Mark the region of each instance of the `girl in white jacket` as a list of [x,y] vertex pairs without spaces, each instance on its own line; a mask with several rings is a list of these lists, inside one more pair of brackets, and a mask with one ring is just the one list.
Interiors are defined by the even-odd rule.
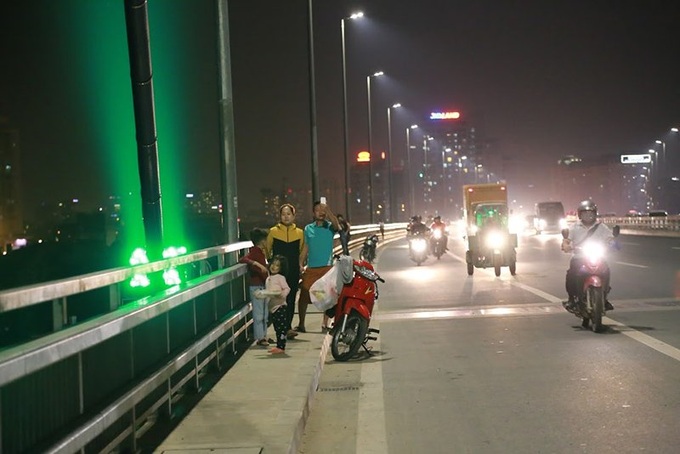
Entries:
[[266,280],[264,290],[260,290],[262,297],[265,297],[270,315],[269,319],[271,320],[276,332],[276,346],[268,351],[272,354],[284,354],[285,352],[288,327],[288,319],[286,307],[286,298],[290,291],[290,287],[286,281],[287,259],[281,255],[276,255],[272,257],[269,266],[269,275]]

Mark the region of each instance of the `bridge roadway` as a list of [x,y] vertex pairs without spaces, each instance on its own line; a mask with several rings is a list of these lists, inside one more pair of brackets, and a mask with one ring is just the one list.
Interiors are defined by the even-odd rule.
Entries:
[[[325,360],[333,361],[328,353],[330,336],[325,336],[316,328],[290,342],[285,357],[270,358],[265,349],[255,346],[251,347],[232,369],[214,386],[169,435],[163,439],[155,440],[154,453],[199,452],[219,452],[243,454],[316,452],[315,449],[334,442],[332,435],[322,429],[320,434],[311,434],[311,440],[305,445],[303,435],[320,382]],[[563,312],[556,297],[534,290],[535,296],[542,300],[539,311],[558,314]],[[428,317],[472,317],[476,309],[462,307],[451,311],[440,311]],[[398,320],[406,314],[399,311],[383,313],[381,308],[378,321]],[[308,327],[320,327],[321,314],[313,312]],[[515,306],[508,314],[530,311],[538,302],[524,307]],[[384,452],[385,444],[364,447],[372,452]],[[619,303],[633,308],[636,295],[628,294],[629,299]],[[332,408],[342,396],[333,396],[328,402]],[[530,275],[529,269],[518,266],[518,274]],[[393,242],[404,240],[394,239],[381,244],[381,248]],[[462,260],[455,251],[449,254],[456,260]],[[313,431],[325,426],[321,423],[314,426]],[[380,434],[372,432],[371,438]],[[554,237],[548,241],[559,241]],[[521,288],[523,284],[515,283]]]
[[[0,406],[3,415],[14,415],[1,419],[2,452],[26,452],[32,445],[41,452],[112,451],[118,446],[140,452],[158,451],[179,452],[170,446],[205,446],[217,443],[217,438],[183,436],[179,426],[173,432],[157,430],[168,415],[186,414],[191,402],[208,389],[215,395],[223,381],[210,388],[216,374],[205,373],[213,368],[220,372],[240,341],[247,339],[249,306],[243,296],[243,266],[231,266],[234,253],[248,244],[223,245],[172,259],[0,292],[0,311],[29,311],[39,307],[46,334],[26,344],[18,345],[0,352]],[[266,452],[296,452],[326,353],[328,338],[312,331],[290,343],[288,358],[272,359],[252,347],[223,378],[236,392],[222,393],[224,399],[234,399],[234,407],[221,405],[223,412],[203,417],[212,424],[210,434],[224,433],[222,449],[247,448],[251,451],[269,447]],[[191,266],[193,271],[187,284],[125,305],[119,287],[136,273],[158,272],[169,266]],[[385,257],[395,257],[377,268],[396,270],[383,298],[411,312],[422,291],[411,280],[411,266],[398,247]],[[668,266],[635,268],[623,263],[633,274],[621,280],[643,284],[629,286],[629,299],[648,296],[657,281],[678,266],[665,257]],[[680,219],[635,219],[635,225],[626,226],[626,219],[609,220],[645,236],[678,236]],[[531,264],[521,245],[518,272],[526,279]],[[648,252],[643,241],[634,246],[651,262],[665,254],[659,250]],[[278,388],[264,385],[251,387],[255,376],[280,384]],[[185,424],[207,405],[208,399],[184,420]],[[389,225],[397,237],[403,237],[403,226]],[[186,340],[187,330],[197,336]],[[385,315],[379,308],[377,323]],[[358,231],[353,241],[363,241]],[[560,294],[557,286],[547,292]],[[265,391],[271,389],[274,397],[267,397]],[[223,298],[225,289],[232,298]],[[77,315],[78,324],[69,323]],[[534,264],[542,275],[541,264]]]

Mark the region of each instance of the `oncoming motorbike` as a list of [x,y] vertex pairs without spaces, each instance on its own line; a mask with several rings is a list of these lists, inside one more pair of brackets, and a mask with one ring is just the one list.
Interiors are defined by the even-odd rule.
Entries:
[[427,259],[428,253],[428,241],[424,234],[415,234],[410,236],[408,240],[409,244],[409,256],[418,266]]
[[432,254],[439,260],[444,253],[446,249],[447,237],[442,229],[432,229],[432,234],[430,239]]
[[[586,240],[582,245],[574,246],[574,250],[581,250],[583,257],[578,272],[579,279],[582,284],[576,299],[576,307],[573,312],[578,317],[582,318],[582,327],[586,328],[590,326],[593,332],[600,332],[603,326],[602,318],[605,314],[605,301],[609,289],[605,287],[605,278],[609,269],[606,259],[608,247],[600,242],[590,240]],[[617,237],[620,232],[620,226],[613,226],[613,236]],[[563,238],[568,239],[569,229],[563,229],[562,234]]]
[[377,234],[372,234],[367,236],[363,243],[362,248],[360,252],[360,258],[370,263],[374,261],[376,254],[376,250],[377,244],[379,240]]
[[380,331],[369,327],[371,317],[375,301],[378,297],[378,290],[377,281],[384,282],[369,262],[354,260],[352,264],[352,277],[350,282],[344,285],[338,297],[336,305],[326,311],[326,315],[335,319],[332,330],[331,353],[336,361],[346,361],[355,356],[360,347],[364,348],[369,355],[371,351],[365,346],[369,340],[378,339],[370,334],[376,334]]

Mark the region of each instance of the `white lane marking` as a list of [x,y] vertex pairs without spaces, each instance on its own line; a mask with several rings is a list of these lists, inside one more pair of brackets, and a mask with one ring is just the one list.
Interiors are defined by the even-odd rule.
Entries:
[[[608,324],[614,325],[620,328],[620,332],[628,337],[645,345],[680,362],[680,350],[672,346],[617,321],[605,316],[603,320]],[[511,284],[530,292],[550,302],[561,302],[561,299],[533,287],[512,280],[508,280]],[[485,315],[509,315],[508,308],[495,308],[497,313],[490,312]],[[448,254],[465,263],[464,259],[450,252]],[[626,262],[615,262],[622,264],[646,268],[646,266],[624,263]],[[457,311],[441,311],[453,313]],[[499,313],[499,309],[503,309],[501,313]],[[390,318],[389,314],[388,316],[382,319]],[[483,313],[479,309],[478,313]],[[413,318],[421,318],[419,317],[410,317]],[[474,315],[470,313],[469,316]]]
[[642,265],[623,262],[617,261],[613,263],[623,265],[640,268],[650,268],[647,266]]
[[511,284],[536,295],[552,303],[561,303],[562,299],[559,298],[535,288],[515,281],[509,281]]
[[[382,371],[382,359],[378,358],[377,360],[363,362],[361,366],[361,384],[358,408],[358,416],[356,446],[356,453],[379,454],[384,453],[387,442],[383,388]],[[372,343],[375,351],[381,352],[380,338]],[[379,328],[378,323],[373,323],[373,328]]]
[[680,250],[680,247],[676,247],[674,246],[672,247],[671,248],[671,249],[676,250]]
[[605,322],[610,325],[614,325],[620,328],[619,332],[649,347],[678,361],[680,361],[680,350],[648,335],[627,326],[608,317],[604,317]]

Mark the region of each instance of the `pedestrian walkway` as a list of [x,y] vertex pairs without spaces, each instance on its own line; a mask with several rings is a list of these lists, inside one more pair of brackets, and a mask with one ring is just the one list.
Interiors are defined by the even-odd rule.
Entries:
[[322,314],[311,305],[306,321],[307,333],[301,333],[293,340],[288,340],[285,355],[270,355],[267,348],[253,345],[201,400],[154,452],[169,454],[259,454],[298,453],[298,448],[326,357],[331,337],[321,333]]

